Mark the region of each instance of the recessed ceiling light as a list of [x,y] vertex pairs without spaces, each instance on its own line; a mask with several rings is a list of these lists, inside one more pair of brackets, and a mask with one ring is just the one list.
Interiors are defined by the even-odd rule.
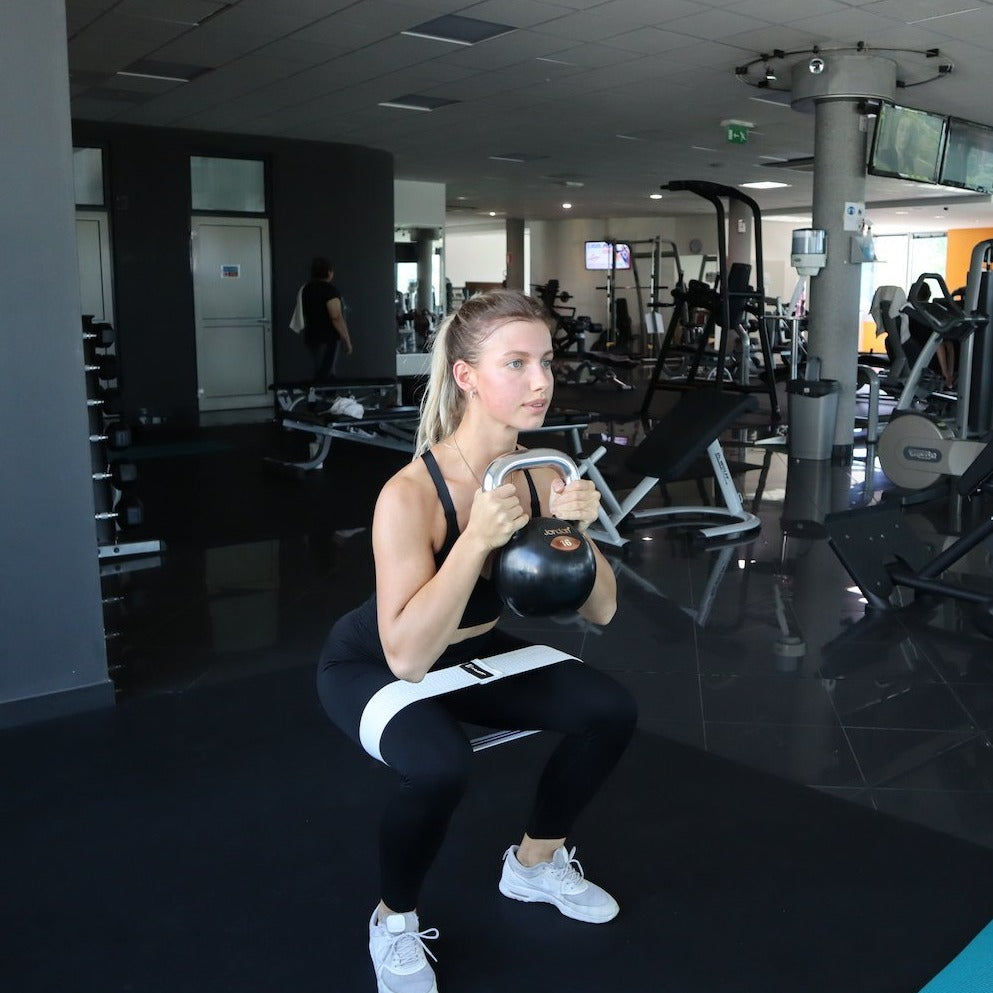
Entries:
[[962,14],[976,12],[982,8],[966,8],[927,16],[906,22],[909,25],[914,25],[943,18],[955,16]]
[[515,151],[509,151],[502,153],[496,153],[488,156],[489,159],[496,161],[502,161],[514,163],[525,163],[542,160],[549,156],[543,155],[538,155]]
[[158,74],[126,71],[117,71],[114,75],[123,77],[141,79],[182,83],[186,83],[190,81],[188,78]]
[[569,202],[565,202],[563,203],[562,204],[562,208],[565,209],[571,209],[573,205]]
[[782,108],[789,108],[791,103],[791,95],[789,91],[784,91],[774,94],[771,90],[769,96],[753,96],[748,98],[752,101],[775,106]]
[[130,78],[181,83],[188,82],[209,71],[206,67],[148,59],[142,59],[134,62],[115,73],[115,75]]
[[380,102],[378,106],[399,109],[428,112],[441,107],[459,102],[455,100],[412,94],[408,94],[386,101]]
[[762,181],[758,182],[755,182],[740,184],[741,188],[768,190],[769,189],[784,188],[788,188],[790,184],[772,181]]
[[491,217],[493,217],[497,216],[496,212],[494,211],[489,211],[488,214]]
[[663,195],[660,193],[653,193],[649,195],[649,198],[655,200],[659,200],[663,198]]
[[515,30],[513,26],[450,14],[441,16],[400,32],[404,35],[468,46],[506,34]]

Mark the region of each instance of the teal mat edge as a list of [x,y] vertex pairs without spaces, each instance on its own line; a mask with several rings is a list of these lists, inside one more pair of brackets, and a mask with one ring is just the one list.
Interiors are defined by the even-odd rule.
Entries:
[[991,922],[937,975],[923,987],[920,993],[993,993],[993,922]]

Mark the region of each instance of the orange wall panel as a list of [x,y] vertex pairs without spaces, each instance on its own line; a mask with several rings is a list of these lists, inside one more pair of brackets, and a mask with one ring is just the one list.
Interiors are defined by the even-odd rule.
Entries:
[[972,252],[976,244],[984,240],[993,239],[993,228],[948,230],[947,234],[946,281],[950,291],[965,286]]

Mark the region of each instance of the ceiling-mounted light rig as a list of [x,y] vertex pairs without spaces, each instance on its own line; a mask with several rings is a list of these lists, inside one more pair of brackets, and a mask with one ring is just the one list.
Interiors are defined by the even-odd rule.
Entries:
[[[950,59],[942,56],[939,49],[875,48],[860,40],[854,45],[833,47],[815,45],[810,48],[788,51],[777,49],[757,55],[754,59],[735,68],[735,76],[744,83],[755,88],[789,92],[792,67],[803,58],[810,58],[810,72],[823,71],[826,61],[820,56],[833,53],[858,53],[886,54],[891,55],[899,70],[896,86],[900,88],[908,88],[928,83],[953,72],[954,66]],[[908,67],[900,64],[900,56],[912,56],[921,61],[918,70],[926,73],[922,79],[909,79]],[[940,60],[937,65],[929,64],[932,60]]]

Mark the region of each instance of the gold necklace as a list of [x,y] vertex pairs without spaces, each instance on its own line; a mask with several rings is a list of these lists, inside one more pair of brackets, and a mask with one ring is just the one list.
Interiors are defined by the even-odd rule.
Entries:
[[482,487],[482,481],[471,465],[462,451],[453,432],[452,441],[457,451],[466,467],[475,480],[479,483],[480,487]]

